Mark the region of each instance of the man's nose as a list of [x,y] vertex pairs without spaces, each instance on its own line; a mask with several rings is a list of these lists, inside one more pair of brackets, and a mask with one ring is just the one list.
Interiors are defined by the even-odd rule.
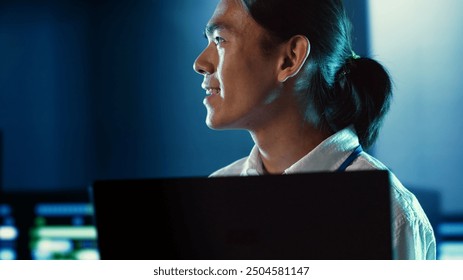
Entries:
[[211,51],[206,48],[196,59],[193,65],[193,69],[199,74],[204,75],[209,75],[215,72],[215,68],[213,62],[213,54],[211,54]]

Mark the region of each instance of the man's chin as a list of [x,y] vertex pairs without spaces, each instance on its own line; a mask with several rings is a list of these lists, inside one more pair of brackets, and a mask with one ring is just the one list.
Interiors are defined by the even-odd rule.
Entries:
[[223,126],[217,124],[209,121],[210,120],[206,120],[206,124],[208,127],[209,128],[213,130],[226,130],[227,128]]
[[231,130],[238,129],[227,123],[220,122],[216,120],[208,118],[207,118],[205,122],[206,124],[210,129],[219,131],[222,130]]

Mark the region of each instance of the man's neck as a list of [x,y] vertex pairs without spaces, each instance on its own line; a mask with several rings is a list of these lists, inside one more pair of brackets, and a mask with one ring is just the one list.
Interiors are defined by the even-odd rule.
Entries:
[[262,161],[264,170],[270,174],[282,174],[287,169],[306,155],[332,134],[324,132],[303,121],[302,117],[296,116],[290,118],[282,118],[269,126],[255,131],[251,131],[251,135],[255,143],[259,149],[260,156]]

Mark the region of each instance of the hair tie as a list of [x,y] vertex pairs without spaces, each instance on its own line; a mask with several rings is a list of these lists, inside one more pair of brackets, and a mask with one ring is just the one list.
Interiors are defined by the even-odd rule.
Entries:
[[344,65],[341,68],[338,75],[338,81],[344,80],[345,77],[349,75],[351,71],[349,65],[351,65],[355,59],[356,60],[362,58],[358,55],[352,50],[351,52],[351,56],[347,58]]

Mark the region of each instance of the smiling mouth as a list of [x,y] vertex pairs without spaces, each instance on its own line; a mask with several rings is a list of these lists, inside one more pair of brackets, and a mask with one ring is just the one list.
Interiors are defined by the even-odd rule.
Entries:
[[207,88],[206,90],[206,94],[209,95],[220,95],[221,89],[219,88]]

